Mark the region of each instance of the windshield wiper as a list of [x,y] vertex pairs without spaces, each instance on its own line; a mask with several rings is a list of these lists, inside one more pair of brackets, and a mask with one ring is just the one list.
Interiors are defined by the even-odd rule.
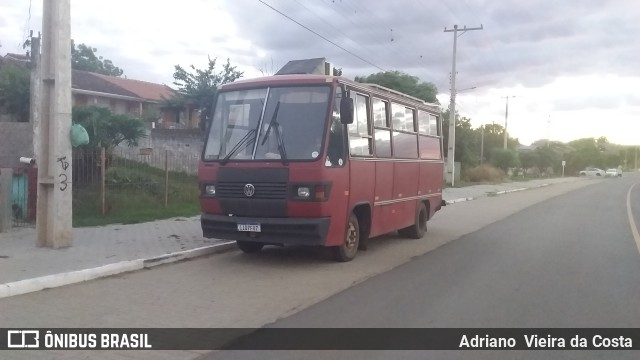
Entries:
[[220,162],[221,165],[225,165],[235,153],[246,148],[252,141],[255,137],[257,130],[252,128],[229,152]]
[[272,128],[276,129],[275,130],[278,150],[284,165],[288,165],[288,159],[286,153],[284,141],[281,133],[279,128],[279,124],[276,120],[279,109],[280,103],[279,101],[277,104],[262,142],[261,143],[262,147],[268,139]]

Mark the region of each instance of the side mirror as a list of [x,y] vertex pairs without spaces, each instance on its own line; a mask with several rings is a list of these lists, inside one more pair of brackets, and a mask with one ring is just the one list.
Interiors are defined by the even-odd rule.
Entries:
[[347,97],[341,98],[340,109],[340,119],[342,124],[352,124],[354,120],[354,103],[353,98]]

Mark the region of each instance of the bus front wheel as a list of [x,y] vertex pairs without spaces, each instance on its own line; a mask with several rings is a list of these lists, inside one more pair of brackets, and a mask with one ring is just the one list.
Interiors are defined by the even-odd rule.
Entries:
[[264,244],[254,242],[246,241],[237,241],[237,245],[240,250],[245,253],[254,253],[258,252],[263,248]]
[[358,220],[355,214],[351,214],[347,226],[346,230],[344,243],[340,246],[336,246],[331,249],[335,260],[341,262],[347,262],[353,260],[357,254],[360,236],[360,230]]
[[422,238],[427,231],[427,224],[428,216],[427,209],[424,203],[421,203],[416,214],[415,223],[409,227],[401,229],[398,231],[401,236],[416,239]]

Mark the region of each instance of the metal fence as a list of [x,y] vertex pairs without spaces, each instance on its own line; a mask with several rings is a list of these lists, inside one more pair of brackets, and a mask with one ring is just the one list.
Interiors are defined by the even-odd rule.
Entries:
[[[125,149],[117,148],[110,151],[100,150],[96,151],[74,150],[72,158],[73,210],[75,225],[77,219],[81,219],[79,226],[112,222],[143,221],[169,216],[181,216],[197,212],[199,197],[197,178],[197,170],[200,156],[191,152],[153,151],[149,149]],[[11,204],[11,226],[34,226],[36,221],[37,167],[21,163],[13,156],[0,155],[0,167],[13,174],[0,194],[0,204]]]
[[94,213],[98,216],[152,212],[160,208],[175,206],[185,206],[197,204],[198,198],[197,171],[199,155],[175,153],[170,151],[154,152],[142,150],[133,152],[117,148],[111,151],[102,150],[96,151],[76,151],[73,157],[73,168],[74,212]]
[[6,190],[0,190],[0,202],[5,202],[10,204],[11,222],[12,226],[17,227],[29,226],[35,223],[35,204],[36,200],[35,187],[37,174],[36,170],[29,165],[20,164],[18,158],[6,156],[0,156],[0,169],[10,172],[10,187]]

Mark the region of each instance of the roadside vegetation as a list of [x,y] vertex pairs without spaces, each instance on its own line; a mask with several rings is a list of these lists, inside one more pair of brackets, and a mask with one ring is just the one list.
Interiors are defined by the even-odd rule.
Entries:
[[104,225],[115,223],[131,224],[167,218],[183,216],[187,217],[199,214],[200,210],[199,205],[197,179],[195,175],[190,175],[180,172],[169,172],[168,200],[165,208],[165,171],[139,162],[115,158],[111,167],[107,170],[105,178],[105,214],[102,216],[101,189],[100,182],[93,182],[84,186],[74,189],[73,204],[73,227]]

